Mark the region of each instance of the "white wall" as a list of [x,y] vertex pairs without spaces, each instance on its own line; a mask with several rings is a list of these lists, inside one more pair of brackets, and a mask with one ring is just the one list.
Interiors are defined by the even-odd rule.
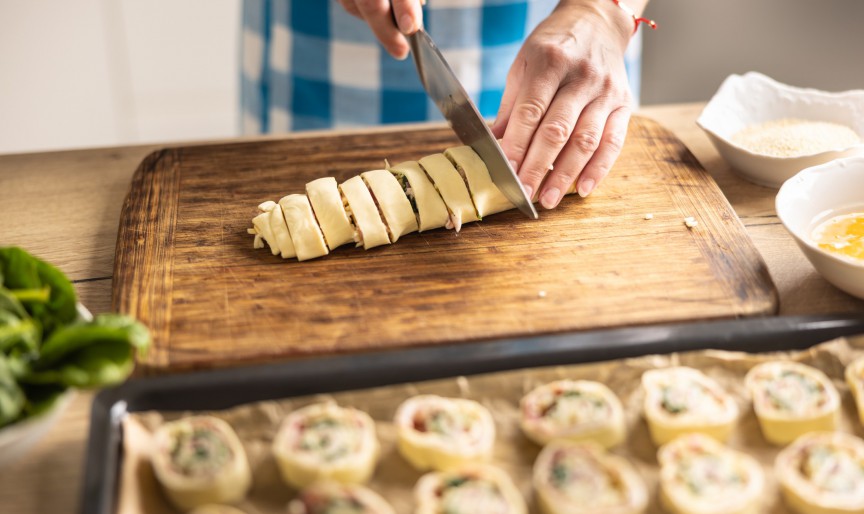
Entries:
[[237,134],[238,72],[240,0],[0,0],[0,153],[187,139],[229,137]]

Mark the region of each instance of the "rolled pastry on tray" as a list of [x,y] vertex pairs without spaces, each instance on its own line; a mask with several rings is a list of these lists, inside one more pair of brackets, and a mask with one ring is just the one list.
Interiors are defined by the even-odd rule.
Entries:
[[325,480],[343,483],[362,483],[367,481],[374,471],[379,451],[374,422],[365,412],[356,409],[341,407],[331,401],[307,406],[293,412],[285,418],[273,442],[272,450],[284,481],[294,488],[301,489],[317,481]]
[[394,243],[403,235],[418,231],[417,219],[410,202],[398,180],[388,170],[373,170],[362,173],[361,177],[371,192],[386,224],[390,239]]
[[407,161],[390,167],[389,171],[396,177],[402,187],[418,218],[419,231],[421,232],[443,227],[449,222],[449,214],[445,204],[435,187],[417,161]]
[[592,442],[575,442],[557,439],[545,446],[536,459],[533,470],[533,484],[538,506],[543,514],[637,514],[645,511],[648,500],[647,490],[643,481],[632,465],[626,459],[605,452],[602,447]]
[[745,378],[745,385],[750,394],[755,412],[763,435],[768,442],[779,445],[787,444],[805,433],[815,431],[830,431],[835,429],[839,421],[840,399],[838,392],[825,374],[812,367],[791,361],[772,361],[757,365],[748,372]]
[[220,504],[208,504],[195,508],[187,514],[246,514],[244,511],[232,506]]
[[395,415],[399,453],[415,468],[422,471],[429,469],[441,470],[467,463],[488,460],[491,456],[495,439],[495,425],[489,410],[473,400],[453,398],[446,398],[434,395],[419,395],[408,399],[399,406]]
[[560,380],[537,387],[522,398],[520,404],[521,415],[520,425],[525,435],[538,444],[544,445],[555,439],[565,439],[573,441],[592,441],[607,449],[622,442],[626,435],[626,429],[622,406],[615,394],[600,382],[586,381]]
[[245,452],[232,427],[220,419],[209,416],[193,416],[166,423],[157,429],[153,439],[154,448],[151,459],[155,475],[172,504],[185,511],[204,505],[218,503],[236,503],[244,498],[251,484],[251,473]]
[[844,376],[846,382],[854,399],[858,414],[859,420],[864,425],[864,357],[860,357],[846,366]]
[[345,484],[329,481],[315,483],[302,490],[298,496],[288,504],[288,514],[395,514],[393,508],[380,495],[365,487],[355,484]]
[[306,192],[318,223],[322,231],[328,247],[331,251],[338,247],[355,241],[355,230],[344,207],[344,203],[335,178],[331,177],[324,177],[307,183]]
[[353,220],[357,232],[356,236],[357,246],[361,245],[367,250],[378,246],[390,244],[388,232],[375,202],[365,183],[359,175],[347,180],[340,185],[341,192],[346,201],[346,210]]
[[279,204],[281,208],[299,261],[311,259],[327,255],[329,251],[307,196],[303,194],[291,194],[280,199]]
[[806,514],[836,514],[864,512],[864,441],[857,437],[839,432],[811,432],[800,437],[778,454],[775,461],[775,471],[785,503],[797,513]]
[[509,201],[493,183],[487,167],[477,153],[469,146],[459,146],[445,150],[444,155],[449,159],[466,182],[479,218],[514,208],[516,207]]
[[459,233],[463,224],[478,220],[477,212],[472,202],[471,197],[465,182],[457,170],[445,155],[438,153],[421,158],[418,162],[430,177],[445,203],[449,212],[450,220],[446,227],[455,229]]
[[696,432],[710,436],[720,441],[727,440],[738,418],[739,410],[735,400],[712,379],[695,369],[687,367],[672,367],[646,371],[642,376],[642,386],[645,393],[644,402],[644,414],[652,440],[658,447],[685,433]]
[[494,466],[474,463],[461,465],[448,470],[428,473],[419,479],[414,489],[415,503],[415,514],[527,514],[527,507],[524,499],[508,475],[502,470]]
[[761,501],[764,492],[765,478],[761,465],[753,457],[726,447],[715,439],[698,432],[684,435],[661,447],[657,454],[660,467],[660,501],[666,511],[677,514],[757,514],[763,511]]

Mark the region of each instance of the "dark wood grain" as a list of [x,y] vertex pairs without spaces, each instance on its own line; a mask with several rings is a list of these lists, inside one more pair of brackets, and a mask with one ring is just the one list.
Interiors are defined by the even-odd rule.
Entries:
[[[341,181],[368,169],[380,168],[385,158],[393,162],[415,159],[457,144],[451,131],[441,128],[360,134],[320,135],[272,141],[177,148],[150,155],[137,170],[121,218],[115,262],[113,308],[137,316],[152,328],[156,344],[139,368],[144,373],[223,366],[308,355],[470,341],[617,326],[772,314],[777,311],[777,295],[763,262],[732,209],[707,172],[672,134],[648,119],[633,118],[625,150],[601,187],[590,198],[567,197],[557,210],[541,212],[541,221],[530,221],[514,210],[465,226],[459,235],[444,229],[402,237],[397,244],[368,251],[344,246],[321,259],[300,263],[254,249],[246,230],[259,202],[302,190],[308,180],[331,175]],[[699,226],[688,230],[682,219],[695,216]]]

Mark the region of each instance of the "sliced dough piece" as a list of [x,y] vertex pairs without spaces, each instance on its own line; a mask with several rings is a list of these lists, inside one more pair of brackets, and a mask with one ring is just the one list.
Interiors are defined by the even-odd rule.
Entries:
[[255,234],[255,240],[253,244],[254,248],[263,248],[262,241],[267,243],[273,255],[279,255],[281,251],[272,230],[270,222],[270,212],[278,205],[272,201],[266,201],[258,205],[259,214],[252,219],[253,227],[251,233]]
[[462,224],[479,220],[465,182],[453,165],[444,155],[439,153],[424,157],[419,160],[420,165],[430,177],[445,203],[450,215],[450,222],[446,228],[454,228],[458,232],[461,228]]
[[453,164],[466,182],[479,218],[492,214],[516,208],[501,192],[493,183],[487,167],[482,160],[471,147],[466,145],[446,149],[444,154]]
[[429,473],[419,479],[414,490],[416,508],[414,514],[477,514],[484,513],[507,514],[527,514],[527,507],[524,499],[506,472],[494,466],[474,463],[462,465],[449,470]]
[[847,366],[845,370],[845,380],[850,389],[855,402],[860,422],[864,425],[864,357],[859,357]]
[[380,495],[365,487],[354,484],[344,484],[328,481],[314,484],[303,490],[298,497],[288,504],[288,514],[395,514],[393,508]]
[[715,439],[698,433],[692,433],[678,438],[660,448],[657,455],[660,466],[660,501],[668,513],[684,514],[755,514],[763,511],[761,503],[765,480],[764,473],[760,464],[753,457],[726,447]]
[[739,414],[739,409],[733,398],[712,379],[695,369],[687,367],[672,367],[646,371],[642,376],[642,385],[645,392],[644,403],[644,413],[652,440],[658,446],[667,443],[679,435],[690,432],[698,432],[712,437],[720,441],[726,441],[735,425]]
[[421,471],[429,469],[441,470],[462,464],[490,459],[492,453],[495,437],[495,426],[491,415],[485,407],[475,401],[466,399],[446,398],[434,395],[419,395],[408,399],[399,406],[395,415],[395,421],[398,439],[398,448],[401,454],[412,466]]
[[839,419],[840,400],[838,393],[828,378],[819,370],[796,362],[780,361],[772,361],[760,364],[751,369],[745,377],[745,385],[751,396],[754,409],[763,435],[768,442],[780,445],[788,443],[807,432],[836,430]]
[[573,441],[592,441],[605,448],[609,448],[622,442],[626,435],[625,422],[621,403],[612,391],[599,382],[587,381],[560,380],[537,387],[521,399],[520,406],[521,413],[520,424],[524,434],[538,444],[544,445],[555,439],[565,439]]
[[332,402],[308,405],[293,412],[285,418],[273,442],[272,450],[285,483],[300,490],[318,480],[328,480],[343,483],[365,483],[373,473],[379,452],[379,444],[376,437],[374,421],[364,411],[341,407]]
[[796,512],[804,514],[864,513],[864,441],[857,437],[839,432],[812,432],[802,436],[778,453],[775,463],[775,474],[778,479],[785,503]]
[[449,222],[449,213],[443,200],[426,174],[417,161],[407,161],[388,168],[390,172],[394,174],[401,184],[409,201],[413,201],[418,218],[419,232],[443,227]]
[[319,226],[316,220],[307,196],[303,194],[292,194],[284,197],[279,201],[296,251],[298,260],[302,261],[327,255],[329,251],[325,242]]
[[251,473],[245,452],[233,429],[223,420],[210,416],[194,416],[163,424],[154,434],[154,449],[151,459],[155,475],[173,504],[184,511],[211,503],[236,503],[244,498],[251,483]]
[[361,177],[371,192],[386,223],[390,239],[394,243],[403,235],[418,231],[417,219],[410,202],[396,177],[387,170],[373,170],[361,173]]
[[582,513],[611,514],[635,514],[643,512],[647,506],[648,496],[645,484],[633,467],[626,459],[604,452],[600,446],[592,442],[575,442],[557,439],[545,446],[538,456],[533,467],[533,483],[538,505],[543,514],[578,514]]
[[191,514],[246,514],[245,512],[232,506],[216,504],[208,504],[196,508],[188,513]]
[[333,250],[342,245],[355,241],[355,230],[345,210],[343,201],[335,177],[325,177],[306,183],[306,192],[315,215],[329,249]]
[[352,218],[357,231],[356,238],[357,246],[363,245],[364,249],[368,249],[383,245],[390,244],[388,233],[374,200],[371,194],[360,176],[355,176],[345,181],[339,186],[342,194],[347,202],[346,210]]
[[281,206],[276,203],[270,212],[270,227],[277,244],[280,250],[281,256],[283,259],[296,257],[296,252]]

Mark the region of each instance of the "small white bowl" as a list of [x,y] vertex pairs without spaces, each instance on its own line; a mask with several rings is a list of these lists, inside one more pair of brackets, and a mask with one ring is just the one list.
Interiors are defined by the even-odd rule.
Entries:
[[39,441],[46,435],[49,430],[53,427],[70,404],[76,393],[74,389],[68,389],[58,397],[50,409],[35,416],[19,421],[0,429],[0,469],[12,463],[25,454]]
[[864,144],[798,157],[773,157],[752,152],[732,142],[732,136],[746,127],[775,120],[790,118],[836,123],[847,126],[853,130],[864,140],[864,90],[856,90],[834,93],[785,85],[757,72],[749,72],[743,75],[731,75],[725,79],[719,89],[707,104],[697,121],[698,126],[704,130],[722,157],[744,178],[759,185],[776,188],[800,171],[835,159],[857,155],[864,155]]
[[841,159],[806,169],[784,183],[777,194],[775,202],[777,215],[815,269],[827,280],[839,289],[864,300],[864,264],[847,259],[821,249],[812,239],[812,232],[818,225],[834,216],[864,211],[864,156]]

